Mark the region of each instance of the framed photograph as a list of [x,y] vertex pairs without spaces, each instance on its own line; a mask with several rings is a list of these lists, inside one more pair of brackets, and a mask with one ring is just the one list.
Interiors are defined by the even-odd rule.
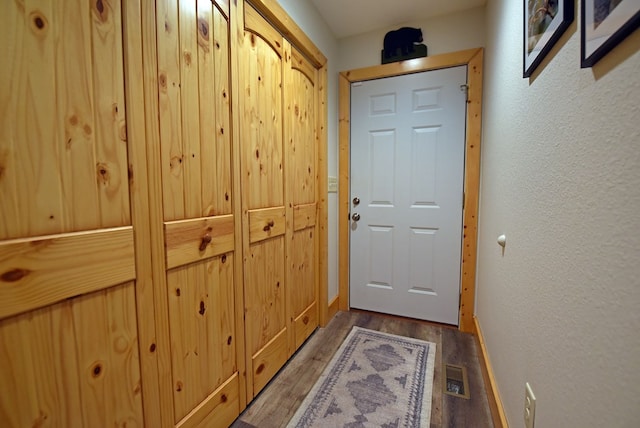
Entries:
[[640,25],[640,0],[581,0],[581,67],[584,68],[592,66]]
[[[574,0],[524,0],[524,46],[523,77],[529,77],[565,31],[574,20]],[[635,0],[622,0],[626,1],[637,1]]]

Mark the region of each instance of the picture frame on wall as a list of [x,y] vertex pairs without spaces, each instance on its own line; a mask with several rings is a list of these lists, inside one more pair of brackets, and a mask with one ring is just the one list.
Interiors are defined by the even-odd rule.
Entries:
[[534,71],[573,21],[574,17],[574,0],[524,0],[523,51],[524,55],[523,66],[523,78],[530,77]]
[[636,29],[640,26],[640,0],[581,0],[581,68],[591,67]]

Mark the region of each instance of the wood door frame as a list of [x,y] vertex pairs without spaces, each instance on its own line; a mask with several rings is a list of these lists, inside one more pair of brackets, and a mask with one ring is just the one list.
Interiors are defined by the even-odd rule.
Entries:
[[473,332],[474,324],[475,289],[477,242],[477,226],[479,191],[481,131],[482,117],[483,47],[457,52],[340,72],[339,77],[339,217],[338,225],[339,237],[339,291],[338,298],[340,310],[349,311],[349,291],[350,235],[349,231],[350,195],[350,108],[351,102],[350,85],[354,82],[397,76],[458,66],[467,65],[467,76],[468,94],[466,118],[465,171],[464,182],[463,227],[460,304],[459,311],[459,329],[464,332]]

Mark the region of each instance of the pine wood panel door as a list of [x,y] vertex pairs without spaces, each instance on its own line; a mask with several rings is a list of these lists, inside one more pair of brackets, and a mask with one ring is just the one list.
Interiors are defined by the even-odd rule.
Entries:
[[[134,236],[134,214],[131,202],[139,195],[140,187],[132,178],[137,174],[137,148],[129,144],[130,135],[138,135],[134,125],[127,123],[132,107],[128,101],[132,88],[125,88],[125,18],[136,6],[116,0],[92,2],[73,0],[57,2],[29,0],[20,2],[8,1],[0,3],[0,25],[5,33],[0,48],[0,164],[0,360],[0,427],[44,426],[140,426],[144,425],[141,386],[141,360],[138,328],[144,329],[145,320],[136,321],[136,297],[145,300],[137,279]],[[141,72],[134,63],[127,64],[130,71]],[[140,47],[132,42],[127,49]]]
[[318,325],[317,269],[318,243],[316,228],[317,208],[317,135],[318,71],[251,6],[244,3],[244,29],[239,58],[242,124],[240,129],[244,258],[245,334],[247,358],[247,401],[251,400],[267,383]]
[[283,99],[284,38],[249,5],[245,4],[245,28],[240,61],[240,85],[243,120],[241,132],[242,178],[245,302],[245,336],[248,380],[247,401],[252,399],[286,361],[289,356],[289,338],[291,322],[287,315],[285,283],[285,256],[286,212],[284,190]]
[[176,426],[228,426],[238,415],[241,407],[237,352],[242,336],[236,331],[235,242],[232,184],[232,158],[230,112],[230,68],[229,55],[230,12],[228,3],[208,0],[163,0],[156,3],[160,164],[156,168],[161,184],[163,219],[160,251],[165,251],[163,286],[157,304],[158,313],[166,314],[159,335],[165,339],[160,350],[162,361],[168,362],[160,371],[164,418]]
[[285,166],[289,213],[288,217],[293,219],[293,226],[287,239],[288,266],[286,282],[290,306],[290,317],[292,321],[294,349],[300,347],[318,325],[317,264],[318,255],[316,225],[318,207],[317,198],[317,143],[316,118],[318,102],[318,72],[298,50],[292,47],[285,75],[285,135],[287,160]]

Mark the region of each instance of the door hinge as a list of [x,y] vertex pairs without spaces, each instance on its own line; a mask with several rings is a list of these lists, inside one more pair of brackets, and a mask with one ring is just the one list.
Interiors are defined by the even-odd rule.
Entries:
[[460,85],[460,90],[465,93],[465,99],[468,103],[469,99],[469,86],[466,84],[462,84],[464,85]]

